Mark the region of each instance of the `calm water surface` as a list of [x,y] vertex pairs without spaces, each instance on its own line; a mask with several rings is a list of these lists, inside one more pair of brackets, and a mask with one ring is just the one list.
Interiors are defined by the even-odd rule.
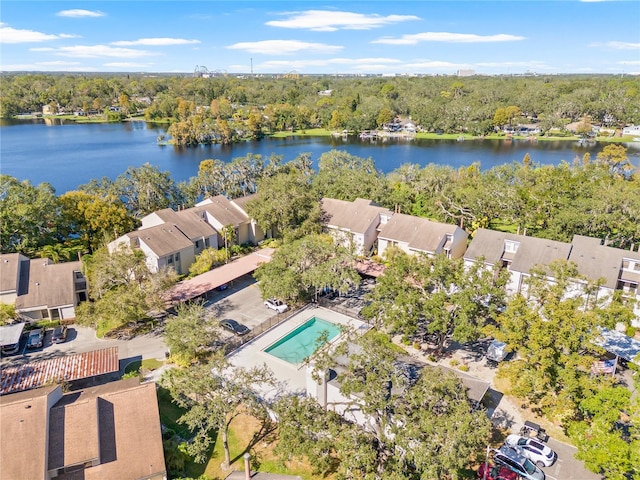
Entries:
[[[284,162],[294,159],[300,153],[309,152],[315,164],[321,154],[332,149],[340,149],[364,158],[371,157],[379,170],[387,173],[406,163],[416,163],[424,166],[431,163],[458,167],[480,162],[482,169],[522,160],[527,152],[535,163],[556,165],[563,161],[571,162],[576,156],[580,158],[588,151],[594,159],[603,145],[584,146],[570,141],[548,142],[531,142],[527,140],[477,140],[458,142],[454,140],[416,140],[362,141],[355,137],[347,139],[327,137],[295,137],[247,142],[226,146],[219,145],[182,148],[157,145],[157,136],[165,133],[166,126],[134,122],[114,124],[76,124],[72,122],[64,124],[48,125],[41,121],[0,121],[0,172],[21,179],[28,179],[33,183],[50,182],[59,194],[72,190],[94,178],[108,177],[113,179],[130,167],[149,163],[164,171],[169,171],[174,180],[181,181],[197,175],[199,163],[205,159],[218,159],[227,162],[250,153],[267,157],[274,153],[283,156]],[[640,165],[640,143],[627,144],[629,158],[636,165]]]

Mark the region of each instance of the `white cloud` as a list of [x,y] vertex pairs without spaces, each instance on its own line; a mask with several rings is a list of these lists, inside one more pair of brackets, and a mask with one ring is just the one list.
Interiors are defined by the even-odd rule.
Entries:
[[414,45],[420,42],[435,42],[458,43],[481,43],[502,42],[517,41],[524,40],[525,37],[506,34],[488,35],[467,34],[444,32],[425,32],[416,34],[406,34],[399,37],[382,37],[376,40],[371,43],[398,45]]
[[105,45],[96,45],[90,46],[82,45],[56,48],[32,48],[31,51],[40,52],[49,52],[61,56],[79,58],[98,58],[105,57],[109,58],[113,57],[118,58],[136,58],[159,55],[155,53],[143,50],[139,50],[123,48],[115,48]]
[[56,14],[57,16],[66,17],[76,18],[87,17],[101,17],[107,15],[100,11],[93,11],[81,9],[71,9],[69,10],[65,10],[61,11]]
[[51,61],[49,62],[36,62],[29,64],[20,64],[2,65],[2,69],[6,71],[70,71],[81,70],[80,66],[83,65],[79,62],[59,61]]
[[27,43],[34,43],[50,41],[65,38],[76,38],[76,36],[67,34],[61,34],[57,35],[53,34],[48,34],[31,30],[20,29],[16,29],[8,26],[4,23],[0,23],[0,43],[8,44]]
[[640,50],[640,43],[636,43],[615,41],[610,41],[602,43],[600,42],[595,42],[588,45],[591,47],[602,47],[614,49],[619,50]]
[[284,20],[275,20],[266,22],[266,25],[277,27],[295,29],[305,29],[313,31],[335,31],[340,29],[351,30],[366,30],[392,24],[413,20],[420,20],[420,17],[409,15],[394,15],[382,16],[375,14],[364,14],[342,11],[320,10],[310,10],[302,12],[290,12],[282,14],[290,16]]
[[617,63],[624,65],[640,65],[640,60],[632,60],[628,61],[620,61]]
[[112,42],[111,45],[122,46],[135,46],[139,45],[144,46],[167,46],[174,45],[197,44],[201,42],[198,40],[191,40],[176,38],[143,38],[133,41],[120,41]]
[[225,47],[229,49],[242,50],[252,53],[269,54],[290,54],[303,51],[307,52],[331,54],[341,50],[345,47],[318,43],[312,43],[295,40],[267,40],[255,42],[241,42]]

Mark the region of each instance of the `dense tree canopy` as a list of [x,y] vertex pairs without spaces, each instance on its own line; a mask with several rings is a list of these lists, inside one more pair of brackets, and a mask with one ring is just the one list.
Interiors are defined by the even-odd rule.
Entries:
[[[495,126],[538,121],[544,131],[589,117],[592,122],[606,126],[621,126],[640,123],[640,86],[637,78],[602,75],[582,75],[522,77],[448,77],[344,78],[321,76],[305,76],[299,79],[268,77],[238,78],[234,77],[190,78],[183,75],[161,76],[102,74],[29,75],[4,73],[0,115],[5,119],[19,113],[42,112],[42,106],[52,103],[68,111],[100,111],[111,106],[120,106],[123,115],[143,112],[148,121],[170,120],[172,133],[179,144],[229,142],[239,138],[254,138],[277,130],[302,129],[318,127],[358,131],[376,128],[398,115],[409,118],[428,131],[467,132],[480,135],[490,132]],[[318,95],[329,90],[331,95]]]
[[352,286],[358,284],[359,277],[355,269],[353,257],[344,247],[334,245],[334,239],[328,235],[313,234],[282,245],[274,254],[272,261],[259,266],[255,273],[255,277],[260,281],[260,288],[264,298],[273,297],[294,301],[309,300],[317,296],[318,292],[326,288],[345,293]]
[[487,269],[480,263],[465,269],[462,259],[450,259],[443,255],[432,257],[417,255],[409,255],[397,249],[390,249],[385,259],[388,265],[383,275],[379,277],[373,292],[369,296],[370,302],[362,311],[363,315],[392,332],[401,334],[408,338],[425,339],[432,335],[436,337],[439,351],[443,348],[446,340],[450,339],[463,343],[476,340],[483,336],[483,328],[505,302],[504,286],[506,282],[505,270],[499,273]]
[[451,479],[461,478],[462,471],[482,455],[489,437],[490,423],[484,412],[471,410],[466,393],[459,380],[452,374],[426,367],[424,371],[416,371],[402,362],[384,335],[371,332],[357,339],[352,338],[350,345],[338,350],[338,354],[350,351],[347,363],[335,378],[347,403],[329,404],[329,410],[352,412],[359,411],[363,414],[368,428],[348,421],[330,411],[325,411],[314,401],[284,397],[273,407],[278,417],[279,431],[278,451],[285,460],[299,455],[307,457],[319,474],[336,473],[339,479],[415,479],[428,478]]

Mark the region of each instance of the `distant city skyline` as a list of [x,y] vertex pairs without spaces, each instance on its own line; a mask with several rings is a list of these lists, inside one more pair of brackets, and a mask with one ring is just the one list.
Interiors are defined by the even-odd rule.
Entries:
[[640,1],[565,0],[531,1],[372,1],[364,2],[299,0],[290,2],[250,1],[57,1],[3,0],[0,15],[0,71],[192,73],[197,69],[214,73],[298,74],[411,74],[455,74],[459,71],[484,75],[509,74],[640,74]]

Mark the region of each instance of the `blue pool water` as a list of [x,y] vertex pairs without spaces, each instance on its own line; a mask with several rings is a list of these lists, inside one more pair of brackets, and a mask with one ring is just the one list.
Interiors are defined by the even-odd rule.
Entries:
[[320,347],[317,342],[319,337],[326,332],[327,336],[327,341],[331,341],[339,335],[341,331],[340,326],[330,322],[314,317],[312,318],[283,337],[265,349],[264,351],[291,364],[298,364],[311,355]]

